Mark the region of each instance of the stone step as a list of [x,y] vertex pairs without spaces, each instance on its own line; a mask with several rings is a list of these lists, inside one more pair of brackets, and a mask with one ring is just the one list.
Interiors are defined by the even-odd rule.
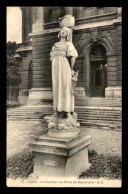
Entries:
[[93,117],[104,118],[106,117],[111,118],[121,118],[121,114],[103,114],[105,113],[99,114],[97,114],[93,113],[95,114],[91,113],[81,114],[77,113],[77,116],[84,117],[89,117],[87,116],[91,117],[89,116]]
[[117,121],[121,122],[121,119],[115,118],[104,118],[90,117],[78,117],[78,119],[81,118],[79,119],[86,120],[93,120],[106,121]]
[[112,112],[106,111],[84,111],[82,112],[78,111],[74,111],[78,114],[82,114],[80,115],[89,114],[100,115],[104,114],[105,115],[121,115],[121,112],[117,111],[119,112],[115,111],[110,111]]
[[23,118],[17,117],[19,118],[11,117],[7,119],[9,120],[7,121],[14,121],[12,122],[17,121],[15,122],[20,121],[41,121],[42,125],[43,126],[47,127],[47,124],[45,120],[38,118]]
[[[101,120],[116,121],[120,121],[121,123],[122,119],[122,118],[118,116],[103,115],[99,117],[98,115],[85,115],[87,116],[83,115],[79,115],[78,113],[78,119],[87,120],[85,119],[92,120]],[[28,115],[30,114],[24,115],[19,115],[13,114],[15,115],[8,115],[8,118],[17,118],[15,119],[19,118],[23,118],[26,119],[24,118],[33,119],[35,118],[36,119],[40,118],[38,119],[43,119],[45,115],[46,116],[49,114],[43,115],[45,114],[41,115],[32,115],[34,114]],[[50,113],[49,116],[51,115]]]
[[[86,109],[82,109],[84,110],[75,110],[75,112],[79,113],[83,113],[81,114],[86,113],[121,113],[121,110],[95,110],[97,109],[92,110]],[[36,114],[43,113],[51,113],[54,111],[50,111],[46,110],[48,111],[44,110],[46,111],[39,110],[41,111],[33,110],[26,111],[20,110],[16,110],[14,111],[8,112],[8,114],[15,113],[21,113],[28,114],[29,113],[34,114],[38,113]]]
[[40,119],[41,120],[42,119],[43,121],[43,117],[34,117],[20,116],[11,115],[6,118],[11,119],[11,118],[20,119]]
[[[112,112],[114,111],[110,112],[102,111],[103,112],[98,111],[98,112],[93,111],[81,112],[77,111],[78,116],[83,117],[89,117],[87,116],[96,117],[106,117],[117,118],[115,117],[121,118],[122,114],[121,116],[121,111],[120,113],[118,112]],[[30,116],[34,117],[32,116],[38,117],[46,115],[50,115],[53,113],[49,112],[44,112],[46,113],[38,112],[26,112],[28,113],[24,112],[12,112],[6,115],[8,116],[8,117],[12,115],[13,116],[27,116],[32,117]]]
[[122,120],[121,116],[117,115],[113,116],[109,115],[90,115],[92,114],[85,115],[81,115],[77,114],[78,119],[79,118],[83,118],[83,119],[85,118],[89,118],[92,117],[90,118],[103,119],[107,118],[110,119],[108,118],[113,119],[118,119]]
[[121,125],[121,122],[117,121],[111,121],[107,120],[109,121],[101,120],[84,120],[80,121],[79,120],[78,118],[78,122],[80,122],[80,126],[82,123],[86,123],[86,122],[90,123],[94,124],[93,123],[106,124],[114,124]]
[[[121,114],[121,110],[102,110],[98,109],[100,110],[96,109],[92,110],[90,109],[86,109],[80,110],[82,109],[77,109],[74,111],[80,114],[89,113],[99,114],[98,113],[102,114],[103,113],[112,113],[113,115],[113,113],[117,114],[117,113]],[[48,111],[44,110],[46,111],[42,110],[44,111],[40,110],[25,110],[27,111],[23,110],[16,110],[14,111],[10,111],[6,114],[18,113],[17,114],[19,113],[20,114],[24,113],[22,114],[33,114],[46,113],[50,113],[48,112],[52,113],[54,111],[46,110]]]
[[79,121],[79,118],[78,121],[82,127],[82,124],[83,126],[85,122],[85,124],[88,123],[91,125],[91,124],[94,125],[94,124],[103,125],[110,126],[111,124],[119,126],[121,126],[121,122],[117,122],[109,121],[110,122],[105,121],[101,122],[103,121],[94,120],[90,120],[92,121],[88,120],[82,121],[83,120]]
[[97,101],[98,102],[122,102],[122,99],[120,98],[109,98],[95,97],[89,97],[91,98],[87,98],[85,99],[89,102]]
[[94,106],[101,107],[99,106],[106,107],[114,107],[112,106],[117,107],[121,107],[121,105],[117,105],[111,104],[113,105],[103,104],[105,103],[101,104],[88,104],[88,106]]
[[108,128],[113,129],[121,130],[121,125],[115,124],[108,124],[104,123],[106,124],[98,123],[93,123],[87,122],[84,122],[80,123],[81,128],[83,126],[87,127],[86,126],[91,128],[96,127],[100,127],[107,128],[110,129]]

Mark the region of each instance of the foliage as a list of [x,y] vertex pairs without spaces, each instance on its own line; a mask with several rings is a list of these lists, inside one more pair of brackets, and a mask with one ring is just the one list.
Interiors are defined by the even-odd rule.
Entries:
[[[91,164],[90,169],[84,172],[83,171],[79,177],[80,178],[98,178],[103,177],[101,178],[116,179],[121,179],[121,171],[122,165],[121,158],[118,156],[111,156],[100,154],[99,154],[94,150],[90,151],[89,149],[89,161]],[[33,167],[34,163],[33,162],[34,154],[29,152],[30,151],[23,151],[20,153],[10,157],[7,161],[7,172],[6,176],[10,178],[16,179],[17,178],[27,178],[33,171]]]
[[9,56],[14,56],[16,51],[18,47],[17,43],[15,42],[9,42],[11,41],[7,42],[6,49],[6,54]]
[[13,179],[20,178],[24,178],[28,176],[28,175],[32,173],[33,169],[33,162],[34,154],[26,150],[24,151],[22,151],[22,152],[12,156],[8,159],[6,166],[6,176]]
[[7,76],[6,78],[7,82],[7,86],[12,85],[10,86],[18,85],[20,81],[20,62],[15,59],[14,56],[16,52],[17,46],[16,42],[10,42],[10,40],[7,44],[6,50],[7,58],[7,72],[6,76]]
[[121,179],[122,163],[121,158],[118,156],[113,156],[101,154],[98,154],[96,151],[92,150],[90,151],[89,152],[89,161],[91,164],[90,168],[86,171],[81,173],[82,174],[78,177],[81,178],[90,178],[88,177],[94,178],[98,178],[102,177],[112,179]]

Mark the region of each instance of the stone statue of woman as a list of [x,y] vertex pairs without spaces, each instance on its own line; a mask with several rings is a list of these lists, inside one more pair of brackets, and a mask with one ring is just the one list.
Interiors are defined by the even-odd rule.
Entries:
[[[49,123],[48,128],[69,129],[69,128],[73,130],[76,124],[78,128],[78,123],[76,123],[77,118],[74,123],[74,117],[70,115],[72,114],[73,116],[74,112],[74,95],[72,95],[72,77],[74,74],[73,68],[75,63],[75,61],[78,56],[78,54],[73,44],[69,41],[70,35],[70,29],[66,27],[63,27],[60,31],[58,35],[58,38],[60,38],[60,41],[54,44],[50,53],[50,59],[52,62],[52,76],[53,96],[53,103],[54,115],[48,120],[47,120]],[[69,57],[71,58],[71,64],[69,64],[68,56]]]
[[[66,27],[63,27],[60,31],[58,35],[58,38],[60,38],[60,41],[56,43],[55,44],[52,48],[50,55],[52,63],[52,74],[53,94],[53,105],[54,111],[60,112],[60,115],[62,115],[62,112],[68,113],[70,112],[74,112],[74,102],[73,97],[71,94],[71,83],[72,85],[71,79],[73,68],[75,61],[78,56],[78,54],[74,46],[69,40],[70,33],[70,29]],[[67,57],[71,57],[71,67],[70,65]]]

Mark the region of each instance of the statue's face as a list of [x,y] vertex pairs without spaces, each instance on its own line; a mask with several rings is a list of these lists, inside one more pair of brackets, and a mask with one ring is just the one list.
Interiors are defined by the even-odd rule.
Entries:
[[67,37],[68,33],[67,31],[62,29],[60,33],[61,37]]

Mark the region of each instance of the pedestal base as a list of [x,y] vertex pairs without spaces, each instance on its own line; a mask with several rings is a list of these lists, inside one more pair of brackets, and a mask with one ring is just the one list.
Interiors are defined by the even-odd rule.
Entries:
[[46,104],[50,104],[54,101],[53,100],[52,88],[33,88],[29,90],[29,97],[27,101],[27,102],[28,107],[30,105],[37,105]]
[[85,91],[85,88],[83,87],[76,87],[75,90],[75,106],[82,106],[87,105],[87,99]]
[[121,98],[122,96],[122,88],[119,86],[117,86],[113,87],[115,86],[110,86],[106,88],[105,91],[105,97],[108,98]]
[[32,32],[44,31],[43,30],[43,22],[41,20],[37,20],[36,23],[35,22],[32,26]]
[[19,93],[18,100],[21,106],[22,105],[27,105],[27,102],[29,94],[29,90],[20,90]]
[[86,132],[81,131],[79,135],[75,137],[63,138],[56,138],[45,135],[39,137],[35,139],[36,140],[28,145],[31,149],[31,151],[35,152],[34,165],[34,169],[33,173],[39,176],[44,177],[62,177],[60,178],[67,177],[78,177],[82,171],[84,171],[88,169],[90,165],[88,162],[88,146],[91,142],[91,136],[88,136]]

